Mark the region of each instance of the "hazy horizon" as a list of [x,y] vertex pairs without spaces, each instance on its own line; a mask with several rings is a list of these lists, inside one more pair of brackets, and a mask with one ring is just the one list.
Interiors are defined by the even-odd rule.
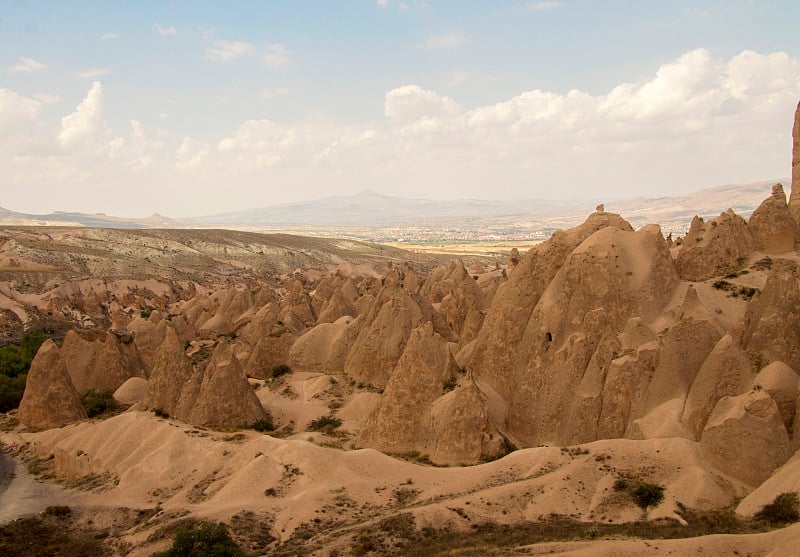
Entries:
[[367,0],[360,2],[136,4],[5,4],[0,21],[0,178],[5,187],[0,205],[18,212],[44,214],[59,210],[137,217],[155,212],[173,217],[199,216],[370,191],[385,195],[425,199],[605,199],[678,195],[723,184],[742,184],[790,174],[792,116],[800,96],[800,39],[793,30],[800,8],[788,2],[766,6],[749,2],[598,3],[584,2],[480,2]]

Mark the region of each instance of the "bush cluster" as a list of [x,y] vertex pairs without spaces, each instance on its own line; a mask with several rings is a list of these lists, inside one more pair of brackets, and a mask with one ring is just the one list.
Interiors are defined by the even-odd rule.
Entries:
[[27,331],[23,336],[20,346],[8,345],[0,347],[0,412],[6,412],[18,407],[24,393],[28,371],[32,361],[41,346],[48,337],[42,331]]
[[193,529],[180,531],[174,539],[172,547],[166,551],[153,554],[153,557],[245,557],[246,555],[231,537],[225,525],[207,522]]
[[100,389],[89,388],[80,395],[80,401],[88,417],[93,417],[104,413],[109,410],[113,409],[116,405],[116,401],[113,397],[113,392],[110,388]]

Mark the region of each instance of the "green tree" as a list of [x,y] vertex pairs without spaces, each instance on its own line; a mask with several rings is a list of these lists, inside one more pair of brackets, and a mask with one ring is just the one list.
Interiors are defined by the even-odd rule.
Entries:
[[164,552],[155,553],[152,557],[246,557],[246,555],[233,540],[230,536],[225,525],[205,522],[195,529],[181,531],[176,536],[170,549]]

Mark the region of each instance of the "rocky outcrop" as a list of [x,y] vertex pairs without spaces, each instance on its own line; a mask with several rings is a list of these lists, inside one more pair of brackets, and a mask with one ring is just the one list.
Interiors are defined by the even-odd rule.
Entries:
[[782,362],[776,361],[763,368],[758,374],[753,381],[754,388],[766,391],[775,402],[784,424],[790,432],[794,429],[793,425],[798,401],[798,386],[800,382],[800,378],[796,372]]
[[175,415],[179,419],[198,426],[217,428],[225,428],[246,426],[267,418],[267,414],[255,394],[229,344],[220,342],[215,349],[210,362],[203,372],[194,372],[189,383],[182,391]]
[[740,343],[760,366],[781,360],[793,369],[800,369],[800,290],[795,273],[789,268],[778,266],[771,271],[761,292],[755,295],[748,304],[744,318],[744,328]]
[[60,351],[63,360],[66,364],[72,383],[79,393],[89,388],[115,390],[131,377],[146,377],[147,373],[145,365],[130,335],[121,338],[112,333],[103,333],[99,331],[82,331],[72,330],[67,333]]
[[775,403],[768,393],[762,390],[755,390],[735,397],[726,397],[720,400],[712,413],[704,430],[700,442],[704,455],[718,469],[752,486],[758,486],[788,459],[792,452],[788,434]]
[[761,203],[751,216],[748,223],[748,228],[756,242],[759,249],[769,254],[777,254],[794,250],[795,244],[800,238],[800,230],[797,222],[792,216],[787,205],[785,193],[781,184],[774,184],[771,196]]
[[[491,393],[492,397],[503,401],[512,400],[516,382],[510,371],[526,368],[527,363],[523,336],[536,306],[545,289],[562,266],[567,255],[596,231],[610,226],[622,230],[632,231],[631,226],[618,215],[606,213],[593,213],[581,226],[565,231],[556,231],[550,239],[528,250],[506,282],[499,285],[472,347],[469,352],[472,356],[465,364],[473,372],[476,382],[483,393]],[[492,418],[503,424],[504,415],[498,415]]]
[[178,403],[184,388],[191,378],[193,373],[192,365],[184,350],[184,343],[180,340],[172,327],[165,326],[165,333],[163,342],[156,352],[154,358],[145,401],[145,407],[171,416],[176,414],[178,407]]
[[685,404],[682,420],[687,430],[693,435],[695,440],[699,439],[709,417],[720,399],[726,396],[733,396],[748,392],[753,382],[752,364],[748,356],[738,345],[730,335],[726,335],[718,342],[701,367],[691,385]]
[[703,280],[738,269],[741,265],[740,261],[754,251],[757,246],[744,220],[730,209],[706,224],[698,215],[693,218],[689,231],[683,240],[675,264],[682,279],[696,281]]
[[418,451],[430,453],[430,446],[436,442],[434,432],[430,430],[430,413],[433,402],[445,393],[447,381],[455,382],[460,374],[446,340],[434,332],[432,324],[428,321],[412,331],[405,349],[384,390],[383,395],[377,407],[367,420],[359,437],[358,445],[389,452],[402,452]]
[[39,429],[48,429],[62,426],[87,417],[79,399],[77,392],[72,384],[67,368],[58,348],[51,339],[43,344],[34,358],[27,376],[26,386],[23,397],[20,403],[18,417],[21,423],[30,428]]
[[388,283],[380,290],[369,311],[359,319],[358,334],[345,362],[344,370],[347,375],[359,381],[381,387],[386,385],[392,372],[404,350],[412,330],[426,321],[433,321],[434,329],[447,340],[454,340],[452,333],[425,299],[417,295],[409,293],[400,286],[398,275],[393,273],[384,281]]
[[300,371],[320,372],[328,374],[341,372],[344,368],[346,356],[354,342],[358,326],[353,324],[353,319],[345,315],[333,323],[321,323],[296,340],[287,353],[288,363],[293,370]]

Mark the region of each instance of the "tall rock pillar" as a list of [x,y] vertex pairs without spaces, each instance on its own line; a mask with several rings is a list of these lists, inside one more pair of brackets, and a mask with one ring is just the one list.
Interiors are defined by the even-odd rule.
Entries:
[[799,102],[795,113],[795,117],[792,136],[793,140],[792,161],[792,184],[789,202],[789,209],[796,222],[800,223],[800,104]]

